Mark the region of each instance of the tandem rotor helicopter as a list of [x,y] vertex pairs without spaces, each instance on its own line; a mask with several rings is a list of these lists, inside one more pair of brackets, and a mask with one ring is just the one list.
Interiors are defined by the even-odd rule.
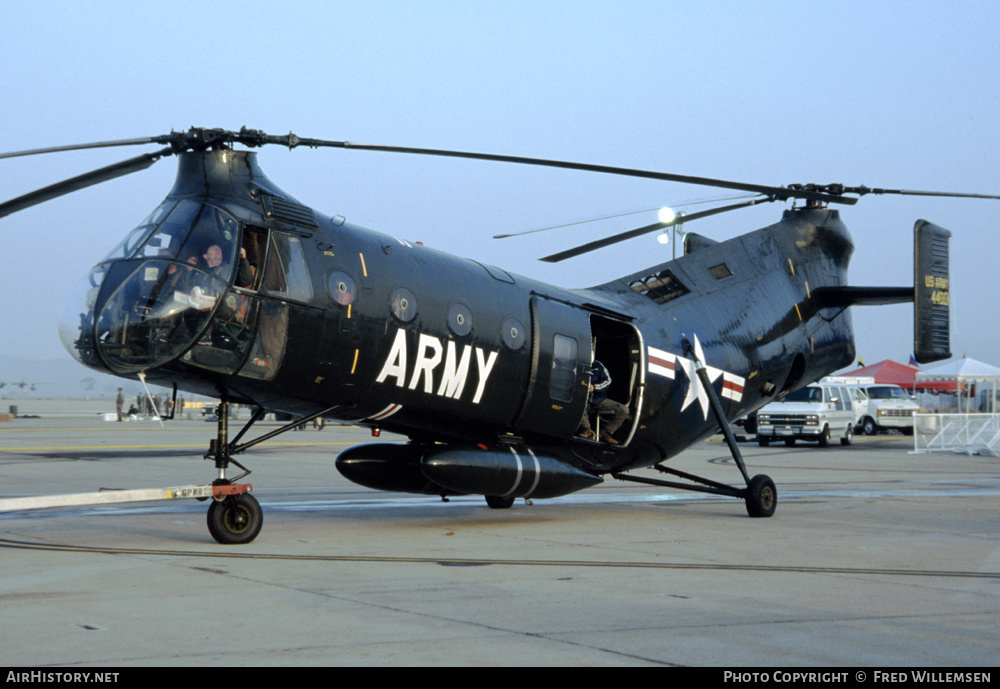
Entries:
[[[92,148],[157,144],[165,147],[1,203],[0,218],[64,194],[148,168],[163,157],[178,156],[179,171],[168,196],[88,273],[67,300],[59,326],[63,344],[76,359],[90,368],[220,399],[217,432],[206,455],[217,467],[208,514],[209,531],[219,543],[250,543],[262,528],[262,508],[239,480],[250,472],[234,458],[258,443],[320,417],[406,435],[409,443],[365,443],[340,453],[335,464],[345,477],[369,488],[438,496],[483,495],[491,508],[508,508],[516,498],[552,498],[614,478],[742,498],[751,517],[770,517],[776,509],[777,489],[769,476],[749,474],[727,423],[853,362],[856,354],[849,306],[915,302],[915,356],[922,363],[949,358],[949,231],[920,219],[915,226],[915,284],[903,287],[857,287],[846,284],[853,240],[832,204],[851,205],[867,193],[992,198],[996,196],[825,185],[768,186],[650,171],[531,158],[309,139],[250,130],[194,129],[160,136],[0,154],[1,158]],[[347,223],[308,208],[270,182],[258,165],[255,152],[234,149],[237,144],[250,149],[269,144],[441,156],[579,170],[722,188],[754,194],[748,200],[656,223],[543,258],[555,262],[670,226],[764,202],[793,201],[775,224],[721,242],[687,232],[681,257],[586,289],[563,289]],[[722,428],[744,483],[736,488],[668,467],[668,459]],[[587,417],[598,434],[580,433],[597,360],[611,375],[606,394],[628,412],[623,422]],[[266,411],[288,412],[301,418],[250,442],[239,442]],[[230,440],[227,411],[234,402],[257,407],[250,421]],[[649,467],[681,481],[634,476],[629,471]]]

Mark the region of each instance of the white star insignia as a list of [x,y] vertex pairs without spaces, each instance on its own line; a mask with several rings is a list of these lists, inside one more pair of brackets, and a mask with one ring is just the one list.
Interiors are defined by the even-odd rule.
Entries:
[[[678,357],[679,362],[690,382],[681,408],[682,412],[697,399],[703,413],[703,417],[707,420],[709,407],[708,395],[697,374],[697,365],[695,361],[682,357]],[[708,375],[709,380],[712,384],[723,374],[724,370],[706,365],[705,369]],[[697,335],[694,335],[694,347],[696,358],[704,364],[704,353]]]

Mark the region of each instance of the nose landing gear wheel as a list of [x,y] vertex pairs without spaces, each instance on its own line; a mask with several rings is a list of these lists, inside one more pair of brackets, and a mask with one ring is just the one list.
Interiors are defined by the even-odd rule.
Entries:
[[207,516],[208,529],[215,540],[223,545],[248,543],[254,540],[261,530],[263,517],[262,510],[257,500],[252,495],[244,494],[230,496],[221,501],[213,501],[209,508]]
[[755,475],[747,485],[745,500],[748,513],[750,517],[771,517],[775,512],[777,500],[777,493],[775,485],[767,475]]

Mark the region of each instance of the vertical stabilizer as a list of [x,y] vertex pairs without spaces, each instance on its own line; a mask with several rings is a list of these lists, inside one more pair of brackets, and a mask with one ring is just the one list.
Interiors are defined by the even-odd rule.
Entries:
[[949,247],[950,231],[923,220],[917,220],[914,229],[914,356],[919,363],[928,363],[950,358],[950,308]]

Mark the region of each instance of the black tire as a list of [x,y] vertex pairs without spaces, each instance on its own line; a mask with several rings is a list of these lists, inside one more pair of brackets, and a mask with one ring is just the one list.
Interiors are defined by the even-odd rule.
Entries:
[[777,501],[777,493],[775,485],[767,475],[757,475],[752,477],[747,487],[745,499],[747,510],[750,517],[757,518],[771,517],[775,512]]
[[514,497],[484,496],[489,507],[493,509],[508,509],[512,507],[515,501]]
[[870,417],[865,417],[862,424],[863,431],[865,435],[870,436],[876,436],[879,432],[879,428],[877,423]]
[[768,447],[770,443],[770,438],[758,436],[757,440],[759,447]]
[[784,440],[785,445],[788,447],[794,447],[796,443],[796,439],[794,438],[789,438]]
[[846,446],[850,446],[853,441],[853,424],[848,424],[845,435],[841,437],[840,441],[841,445]]
[[263,515],[262,510],[257,500],[251,495],[245,493],[240,495],[231,496],[221,501],[213,501],[209,508],[207,516],[208,529],[215,540],[220,543],[226,545],[251,543],[261,531]]
[[819,438],[818,443],[820,447],[828,447],[830,440],[831,435],[829,426],[825,425],[822,433]]

